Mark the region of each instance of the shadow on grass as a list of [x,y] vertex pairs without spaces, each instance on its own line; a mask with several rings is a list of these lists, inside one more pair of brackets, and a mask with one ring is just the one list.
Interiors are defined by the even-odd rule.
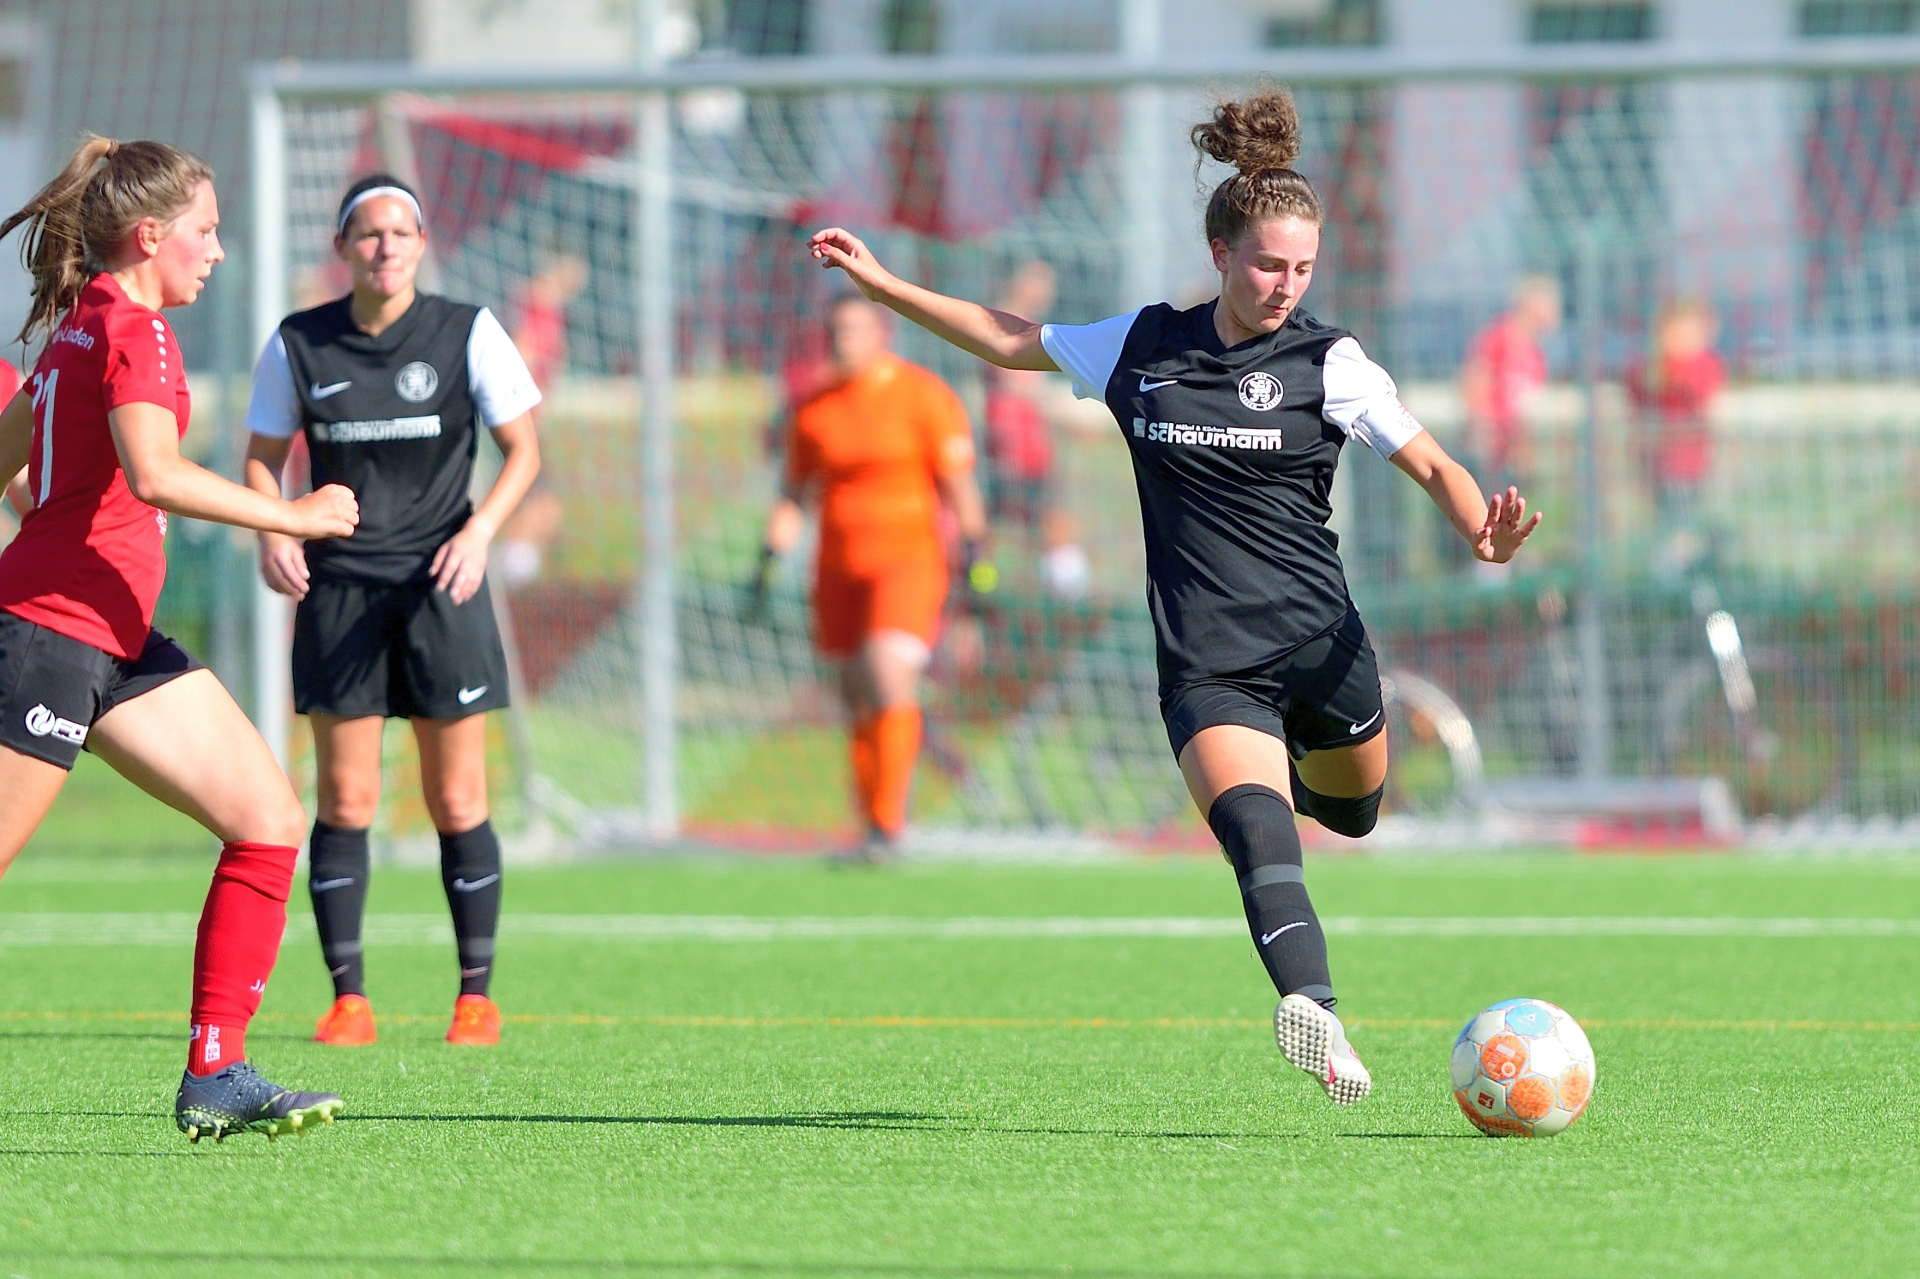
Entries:
[[337,1123],[361,1122],[553,1124],[794,1128],[853,1130],[934,1131],[945,1116],[895,1112],[825,1112],[814,1114],[757,1116],[638,1116],[467,1114],[341,1114]]
[[1339,1134],[1342,1138],[1365,1140],[1459,1140],[1478,1141],[1488,1139],[1481,1135],[1472,1133],[1436,1133],[1394,1132],[1392,1133],[1351,1133]]
[[[394,1257],[390,1255],[301,1254],[159,1251],[75,1251],[0,1249],[0,1259],[27,1262],[94,1262],[127,1265],[192,1265],[196,1270],[229,1269],[246,1272],[270,1266],[328,1274],[512,1273],[583,1273],[709,1276],[816,1276],[857,1275],[868,1279],[985,1276],[997,1279],[1054,1279],[1067,1272],[1082,1279],[1164,1279],[1168,1271],[1094,1267],[959,1265],[838,1261],[631,1261],[607,1259]],[[1260,1271],[1181,1271],[1179,1279],[1250,1279]]]
[[[335,1123],[528,1124],[794,1129],[936,1133],[955,1136],[1027,1136],[1182,1141],[1291,1141],[1315,1139],[1315,1133],[1018,1127],[955,1121],[949,1116],[908,1112],[822,1112],[792,1115],[734,1115],[712,1116],[658,1115],[470,1114],[341,1114]],[[12,1115],[139,1120],[171,1118],[158,1113],[75,1111],[14,1111]],[[1339,1134],[1351,1137],[1468,1137],[1464,1134]]]
[[937,1132],[952,1135],[1083,1137],[1160,1140],[1291,1140],[1305,1134],[1014,1127],[955,1122],[949,1116],[896,1112],[829,1112],[782,1116],[596,1116],[473,1114],[342,1114],[336,1122],[385,1122],[551,1124],[796,1128],[861,1131]]
[[110,1159],[115,1158],[195,1158],[195,1154],[190,1151],[136,1151],[0,1149],[0,1158],[13,1157],[88,1158]]

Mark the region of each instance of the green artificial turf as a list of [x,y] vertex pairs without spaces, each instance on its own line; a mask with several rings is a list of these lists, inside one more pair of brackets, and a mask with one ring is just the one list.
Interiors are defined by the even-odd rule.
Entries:
[[[191,1146],[171,1128],[192,937],[173,944],[0,945],[0,1275],[635,1274],[685,1276],[1393,1275],[1866,1275],[1911,1273],[1920,1250],[1920,937],[1335,936],[1334,977],[1378,1087],[1362,1106],[1338,1112],[1275,1052],[1265,1025],[1274,998],[1244,936],[1085,938],[885,936],[643,942],[513,935],[516,915],[1236,917],[1230,873],[1208,858],[1049,868],[935,864],[856,872],[801,861],[712,859],[591,864],[511,873],[496,993],[511,1019],[499,1049],[454,1049],[439,1042],[453,993],[453,956],[445,945],[369,944],[368,969],[382,1040],[370,1049],[325,1049],[305,1041],[329,994],[311,933],[297,926],[250,1040],[253,1059],[277,1081],[344,1093],[345,1118],[313,1138]],[[1316,860],[1310,871],[1325,916],[1920,917],[1920,862],[1517,857]],[[1596,1099],[1578,1126],[1553,1141],[1498,1141],[1472,1135],[1447,1093],[1447,1053],[1459,1022],[1493,1000],[1522,993],[1556,1001],[1588,1024],[1600,1064]],[[0,935],[15,914],[195,911],[207,859],[90,860],[33,848],[0,888]],[[442,911],[432,872],[378,870],[372,919]]]

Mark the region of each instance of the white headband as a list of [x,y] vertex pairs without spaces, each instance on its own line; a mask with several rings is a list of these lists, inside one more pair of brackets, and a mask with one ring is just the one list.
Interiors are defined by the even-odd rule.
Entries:
[[404,201],[415,212],[417,225],[424,231],[424,218],[418,202],[410,192],[394,186],[376,186],[360,192],[350,200],[339,216],[337,234],[343,236],[354,212],[364,202],[376,197],[393,197]]

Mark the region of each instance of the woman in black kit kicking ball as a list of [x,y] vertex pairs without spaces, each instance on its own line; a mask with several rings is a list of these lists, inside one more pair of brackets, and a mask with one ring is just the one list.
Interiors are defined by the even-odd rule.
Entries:
[[1388,765],[1381,691],[1373,652],[1348,592],[1328,520],[1334,469],[1345,440],[1361,440],[1420,484],[1482,561],[1507,562],[1539,524],[1514,487],[1489,499],[1400,404],[1392,378],[1367,358],[1354,338],[1299,311],[1318,254],[1323,211],[1312,185],[1289,166],[1299,153],[1299,121],[1290,95],[1274,90],[1221,106],[1191,134],[1197,148],[1239,170],[1211,193],[1204,224],[1221,285],[1219,298],[1183,312],[1161,303],[1086,326],[1043,325],[919,288],[886,272],[860,240],[836,227],[811,237],[814,258],[845,271],[865,294],[984,360],[1009,368],[1066,371],[1080,396],[1105,400],[1131,450],[1143,516],[1163,719],[1190,792],[1236,868],[1251,934],[1282,999],[1275,1012],[1275,1039],[1289,1062],[1315,1076],[1335,1104],[1348,1105],[1367,1095],[1372,1082],[1335,1016],[1325,937],[1304,886],[1295,809],[1346,835],[1361,836],[1374,827]]
[[[415,193],[391,175],[373,174],[354,183],[341,202],[334,247],[353,272],[350,295],[286,318],[259,358],[250,407],[247,482],[277,496],[294,433],[306,432],[315,483],[345,483],[361,501],[360,537],[305,542],[275,533],[260,534],[262,573],[270,588],[298,599],[292,655],[295,710],[310,717],[317,752],[319,814],[310,836],[310,893],[337,1000],[315,1029],[317,1042],[371,1044],[377,1031],[363,985],[361,929],[369,866],[368,832],[378,804],[384,719],[410,718],[419,748],[423,798],[440,837],[443,880],[457,938],[461,983],[447,1040],[467,1044],[497,1043],[501,1014],[488,996],[500,899],[501,851],[488,817],[484,712],[508,705],[508,669],[486,586],[487,548],[538,474],[539,454],[531,411],[542,397],[512,340],[488,309],[416,292],[415,279],[425,248],[424,219]],[[490,492],[476,510],[468,498],[481,424],[489,429],[505,460]]]

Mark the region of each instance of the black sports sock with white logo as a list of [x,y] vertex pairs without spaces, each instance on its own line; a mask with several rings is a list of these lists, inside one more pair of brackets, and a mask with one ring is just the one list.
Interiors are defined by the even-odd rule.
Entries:
[[1256,949],[1280,994],[1302,994],[1331,1011],[1336,1003],[1329,974],[1325,936],[1304,885],[1301,849],[1293,812],[1279,793],[1263,785],[1252,783],[1232,787],[1215,799],[1207,819],[1223,846],[1239,878],[1245,912]]
[[461,974],[460,994],[487,994],[492,971],[501,889],[501,854],[499,842],[488,820],[458,835],[440,834],[442,876],[456,936]]
[[361,932],[370,866],[368,832],[364,829],[339,829],[315,821],[309,840],[309,888],[318,934],[337,996],[365,994]]

